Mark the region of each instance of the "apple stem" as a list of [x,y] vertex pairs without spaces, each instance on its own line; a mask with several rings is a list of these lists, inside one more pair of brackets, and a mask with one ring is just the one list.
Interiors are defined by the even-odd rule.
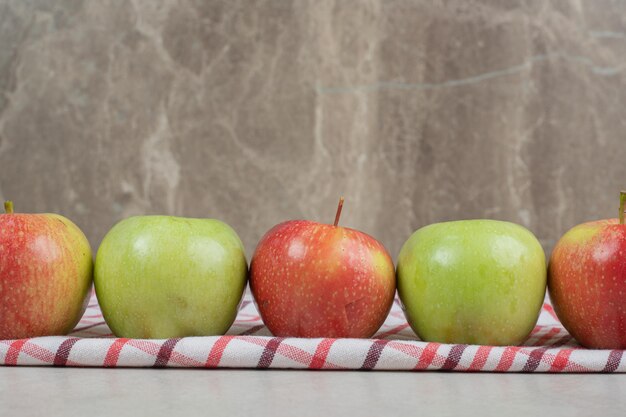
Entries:
[[619,217],[619,222],[622,226],[624,223],[624,213],[626,198],[626,191],[620,191],[620,198]]
[[13,203],[12,201],[5,201],[4,204],[5,213],[7,214],[11,214],[14,212]]
[[337,226],[339,221],[343,205],[344,201],[344,196],[340,197],[338,205],[334,222],[334,226]]

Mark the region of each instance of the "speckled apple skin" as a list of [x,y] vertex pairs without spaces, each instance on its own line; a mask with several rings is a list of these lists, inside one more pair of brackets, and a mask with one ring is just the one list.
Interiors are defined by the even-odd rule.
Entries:
[[581,224],[571,229],[557,242],[550,259],[548,284],[550,297],[557,315],[565,327],[579,343],[586,347],[608,349],[626,349],[626,225],[620,225],[617,219],[608,219]]
[[85,236],[77,226],[65,217],[54,214],[34,214],[13,213],[0,215],[0,339],[13,339],[66,334],[73,329],[85,311],[89,298],[93,272],[92,252]]
[[369,338],[378,330],[390,311],[395,293],[395,273],[392,260],[383,245],[367,234],[348,228],[301,220],[283,222],[268,231],[259,243],[253,256],[250,269],[250,285],[256,303],[265,324],[274,335],[284,337]]
[[463,220],[434,224],[421,228],[410,237],[402,248],[397,262],[398,290],[408,322],[422,340],[447,343],[487,345],[518,345],[524,342],[536,324],[545,295],[546,285],[546,263],[544,251],[534,235],[522,226],[508,222],[489,220]]

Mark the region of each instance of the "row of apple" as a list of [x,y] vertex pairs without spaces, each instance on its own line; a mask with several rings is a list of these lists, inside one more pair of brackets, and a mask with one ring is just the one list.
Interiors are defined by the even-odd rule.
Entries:
[[548,287],[555,310],[565,327],[584,346],[595,348],[626,348],[626,227],[624,220],[625,192],[620,193],[620,217],[577,225],[558,240],[547,269],[543,249],[533,234],[520,225],[496,220],[464,220],[433,224],[417,230],[402,247],[395,267],[385,247],[370,235],[338,225],[343,199],[339,203],[334,225],[301,220],[283,222],[268,231],[258,244],[249,267],[241,241],[233,229],[219,220],[156,216],[139,216],[126,219],[113,226],[101,243],[94,264],[89,243],[79,228],[67,218],[54,214],[14,214],[12,202],[5,202],[5,214],[0,214],[0,340],[69,333],[84,313],[93,281],[105,320],[116,336],[132,338],[162,338],[224,334],[234,322],[248,278],[253,296],[265,325],[275,336],[296,337],[368,338],[374,335],[388,315],[397,289],[409,324],[422,340],[452,343],[496,345],[517,345],[523,343],[535,326]]

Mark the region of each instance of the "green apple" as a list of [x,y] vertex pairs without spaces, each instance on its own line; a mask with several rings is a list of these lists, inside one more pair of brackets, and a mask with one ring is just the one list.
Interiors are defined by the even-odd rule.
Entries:
[[212,219],[194,219],[166,216],[137,216],[121,221],[110,230],[102,241],[96,256],[94,280],[96,292],[105,319],[115,336],[133,338],[171,338],[189,336],[221,335],[227,331],[235,319],[247,280],[247,263],[243,246],[236,232],[225,223]]
[[492,220],[466,220],[433,224],[417,230],[402,247],[397,264],[398,290],[409,324],[422,340],[448,343],[494,345],[517,345],[523,343],[536,324],[545,295],[547,274],[545,255],[540,244],[532,233],[523,227],[512,223]]

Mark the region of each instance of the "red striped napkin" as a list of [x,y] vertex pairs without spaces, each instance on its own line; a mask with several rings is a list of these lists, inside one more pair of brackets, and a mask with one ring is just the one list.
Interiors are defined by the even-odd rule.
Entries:
[[548,301],[544,304],[538,324],[524,346],[503,347],[441,344],[421,342],[409,327],[397,301],[385,323],[373,339],[308,339],[272,337],[262,322],[249,294],[246,294],[236,321],[225,336],[154,340],[115,338],[105,323],[94,295],[85,314],[70,336],[0,341],[0,364],[111,367],[186,367],[209,368],[273,368],[375,370],[430,370],[520,372],[626,372],[623,350],[588,350],[580,347],[562,327]]

